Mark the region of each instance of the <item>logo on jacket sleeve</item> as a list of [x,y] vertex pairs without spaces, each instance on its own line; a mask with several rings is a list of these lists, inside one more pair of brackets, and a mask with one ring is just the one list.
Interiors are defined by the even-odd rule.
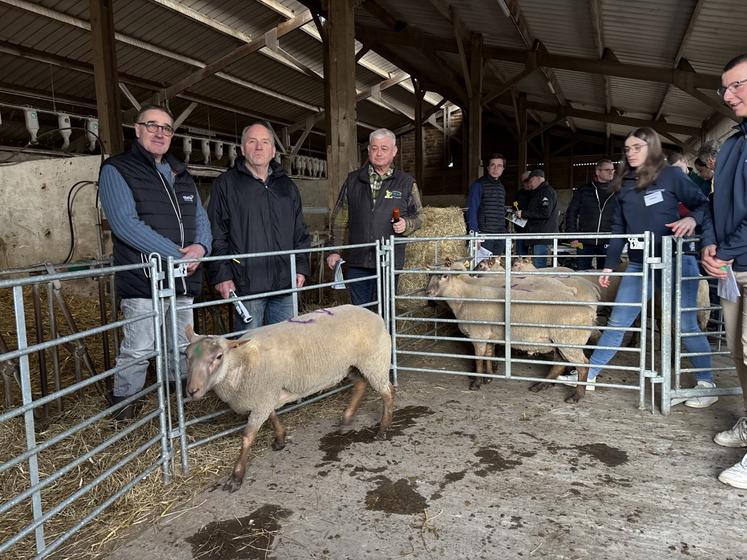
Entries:
[[543,197],[541,201],[541,205],[542,207],[546,207],[549,206],[550,202],[548,197]]
[[183,201],[187,203],[194,203],[194,195],[190,194],[188,195],[184,194],[186,195],[182,195]]
[[402,195],[401,191],[393,191],[387,190],[386,189],[384,198],[387,199],[401,199]]

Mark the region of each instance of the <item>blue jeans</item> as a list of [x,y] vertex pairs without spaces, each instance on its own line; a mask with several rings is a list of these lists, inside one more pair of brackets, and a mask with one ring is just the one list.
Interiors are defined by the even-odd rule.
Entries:
[[515,241],[515,245],[514,256],[523,256],[528,254],[528,247],[525,240],[518,237]]
[[505,251],[505,240],[501,239],[489,239],[482,242],[481,246],[487,250],[491,251],[492,255],[503,255]]
[[592,263],[594,259],[594,255],[596,255],[596,265],[594,268],[601,271],[604,267],[605,258],[607,250],[607,244],[597,245],[589,245],[583,240],[583,248],[577,250],[577,255],[576,264],[578,270],[589,270],[593,268]]
[[[623,276],[617,294],[616,303],[636,303],[641,301],[642,277]],[[639,307],[619,307],[614,307],[607,326],[616,327],[630,327],[641,312]],[[617,351],[598,348],[594,351],[590,359],[589,379],[594,379],[600,371],[615,355]],[[710,355],[694,356],[689,358],[694,368],[703,370],[695,373],[697,381],[713,381]],[[698,280],[686,280],[681,285],[681,307],[692,308],[696,307]],[[711,349],[707,337],[702,336],[684,337],[684,345],[688,353],[709,353]],[[605,330],[598,342],[598,346],[620,348],[624,335],[624,331],[615,331]],[[697,313],[692,311],[682,313],[681,324],[681,332],[686,333],[701,332],[697,320]],[[682,276],[697,276],[699,273],[697,261],[693,256],[682,256]],[[642,263],[630,262],[625,272],[642,272]],[[651,297],[653,284],[649,281],[647,299]],[[661,279],[657,273],[655,283],[660,286]]]
[[532,258],[533,264],[536,268],[543,268],[547,266],[547,255],[549,254],[549,250],[548,245],[544,244],[535,244],[532,249],[533,259]]
[[287,294],[249,300],[244,300],[243,303],[253,318],[251,322],[247,324],[234,311],[234,331],[251,330],[266,325],[278,323],[290,319],[293,315],[293,298],[292,294]]

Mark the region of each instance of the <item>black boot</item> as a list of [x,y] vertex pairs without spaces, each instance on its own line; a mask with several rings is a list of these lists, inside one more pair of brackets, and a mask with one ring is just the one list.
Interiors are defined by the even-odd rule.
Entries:
[[[136,410],[134,401],[115,411],[111,415],[112,419],[118,422],[130,421],[134,419]],[[108,398],[109,406],[113,406],[127,399],[129,396],[116,396],[111,393]]]

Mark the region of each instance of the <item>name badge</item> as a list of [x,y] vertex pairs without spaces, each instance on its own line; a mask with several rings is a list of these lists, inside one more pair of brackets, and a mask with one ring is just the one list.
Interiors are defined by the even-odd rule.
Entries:
[[663,202],[662,191],[655,191],[644,196],[644,201],[646,206],[649,206]]

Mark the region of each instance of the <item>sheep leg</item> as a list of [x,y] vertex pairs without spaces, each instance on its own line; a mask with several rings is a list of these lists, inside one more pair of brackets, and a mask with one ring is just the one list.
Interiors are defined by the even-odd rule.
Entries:
[[[577,385],[576,389],[570,396],[565,399],[565,402],[570,403],[577,403],[584,397],[586,390],[586,385]],[[586,382],[588,378],[588,367],[578,367],[578,380],[581,382]]]
[[242,445],[238,461],[235,465],[231,476],[223,486],[223,490],[232,493],[239,489],[242,485],[249,456],[249,451],[255,440],[262,423],[258,424],[248,424],[243,433],[242,438]]
[[[549,373],[547,374],[546,379],[557,379],[558,376],[565,371],[565,365],[553,365]],[[538,392],[545,389],[550,387],[553,385],[545,382],[539,382],[530,386],[530,390],[534,392]]]
[[394,386],[388,383],[386,389],[380,393],[383,401],[383,409],[378,431],[374,438],[378,440],[385,440],[387,437],[387,431],[390,427],[392,423],[393,413],[393,407],[395,392]]
[[472,378],[469,387],[470,390],[479,390],[483,380],[481,373],[483,373],[484,361],[482,358],[485,352],[486,344],[482,343],[473,342],[475,361],[476,376]]
[[[495,363],[488,359],[484,359],[484,368],[486,373],[493,374],[495,371]],[[489,344],[489,342],[486,346],[485,358],[489,358],[494,356],[494,344]],[[489,384],[494,380],[490,377],[484,377],[481,384]]]
[[272,448],[277,451],[281,450],[286,446],[285,442],[286,430],[275,411],[270,414],[269,420],[270,418],[275,435],[275,440],[273,441]]
[[344,413],[342,421],[342,425],[350,425],[354,416],[356,413],[366,389],[367,381],[362,378],[355,379],[350,402]]

